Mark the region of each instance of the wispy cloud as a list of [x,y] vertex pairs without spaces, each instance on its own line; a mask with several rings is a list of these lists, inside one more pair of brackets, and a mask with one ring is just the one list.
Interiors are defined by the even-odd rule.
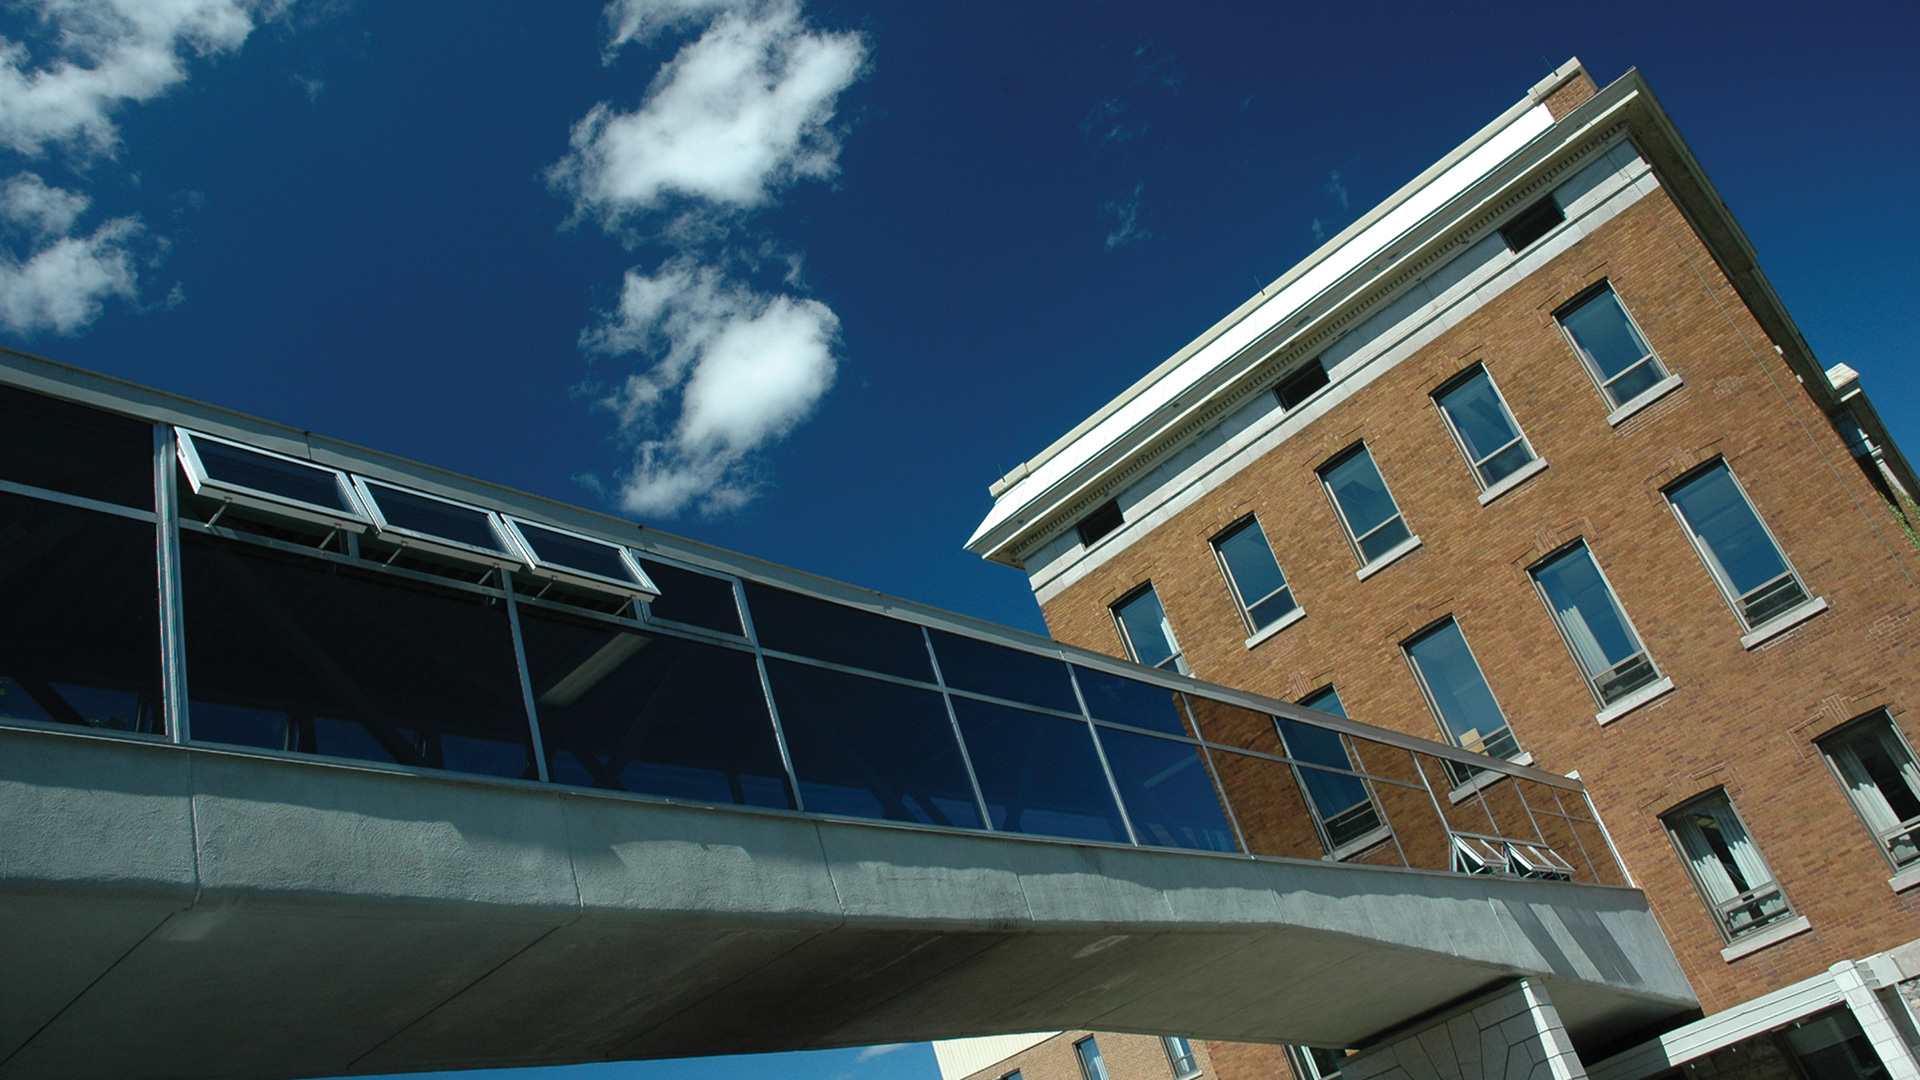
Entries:
[[1109,97],[1096,104],[1079,126],[1079,131],[1101,144],[1124,142],[1144,136],[1147,130],[1147,124],[1142,122],[1136,126],[1130,126],[1120,120],[1128,108],[1119,98]]
[[912,1044],[902,1043],[896,1043],[864,1047],[857,1055],[856,1062],[861,1063],[886,1055],[905,1048]]
[[1325,240],[1327,235],[1325,228],[1320,218],[1316,216],[1310,222],[1309,229],[1317,243]]
[[826,304],[801,294],[800,256],[746,236],[745,222],[797,183],[836,176],[841,139],[832,126],[838,99],[863,74],[869,53],[864,36],[815,29],[796,0],[614,0],[606,9],[609,63],[626,45],[643,45],[670,31],[700,31],[659,68],[638,108],[624,112],[603,101],[572,127],[570,152],[548,172],[549,183],[573,202],[572,222],[590,221],[628,245],[663,244],[673,252],[651,269],[635,266],[624,275],[619,303],[580,335],[583,351],[600,358],[633,357],[633,370],[599,395],[600,405],[613,411],[631,458],[618,479],[616,499],[635,514],[726,513],[749,503],[763,487],[761,453],[807,419],[836,380],[840,320]]
[[1116,199],[1102,205],[1102,213],[1112,217],[1115,223],[1105,239],[1104,246],[1108,251],[1148,239],[1152,236],[1151,231],[1140,226],[1139,221],[1141,199],[1144,191],[1144,179],[1136,183],[1131,191]]
[[1348,209],[1350,200],[1348,190],[1341,178],[1341,173],[1339,169],[1332,169],[1329,178],[1324,187],[1325,192],[1336,199],[1343,210]]
[[1157,84],[1177,94],[1182,84],[1182,77],[1175,57],[1170,53],[1163,53],[1148,42],[1137,47],[1132,54],[1138,65],[1136,84]]

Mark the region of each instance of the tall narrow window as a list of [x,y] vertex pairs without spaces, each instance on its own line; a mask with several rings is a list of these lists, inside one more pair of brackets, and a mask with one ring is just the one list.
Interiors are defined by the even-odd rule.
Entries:
[[1584,542],[1577,543],[1532,568],[1531,574],[1560,631],[1602,707],[1607,706],[1658,680],[1659,674]]
[[1200,1074],[1200,1070],[1190,1040],[1179,1037],[1164,1037],[1162,1041],[1169,1060],[1173,1075],[1178,1080],[1187,1080]]
[[1586,293],[1558,311],[1555,316],[1612,407],[1618,410],[1667,378],[1667,372],[1617,298],[1610,284],[1605,283]]
[[1188,670],[1169,622],[1150,582],[1124,597],[1111,608],[1128,654],[1137,663],[1187,674]]
[[1724,461],[1718,461],[1669,488],[1666,493],[1705,564],[1749,631],[1785,614],[1809,600],[1807,592]]
[[[1372,840],[1384,824],[1363,781],[1357,775],[1345,739],[1339,732],[1279,717],[1274,718],[1288,756],[1300,763],[1298,773],[1331,854],[1340,855]],[[1301,701],[1302,706],[1343,717],[1347,715],[1335,689],[1330,686]]]
[[1213,548],[1250,633],[1256,634],[1300,609],[1257,519],[1248,517],[1230,527],[1212,541]]
[[1085,1080],[1110,1080],[1095,1038],[1091,1036],[1074,1044],[1074,1048]]
[[1431,706],[1450,740],[1463,749],[1499,757],[1515,757],[1520,752],[1513,734],[1455,620],[1449,618],[1407,643],[1404,648]]
[[1320,475],[1345,529],[1363,565],[1373,563],[1393,553],[1403,545],[1415,542],[1367,447],[1363,445],[1321,469]]
[[1476,367],[1442,387],[1433,396],[1482,490],[1492,488],[1536,459],[1535,453],[1519,429],[1505,403],[1484,368]]
[[1818,740],[1818,744],[1834,768],[1857,811],[1894,867],[1898,870],[1920,862],[1920,766],[1883,709]]
[[1791,909],[1767,865],[1731,805],[1724,790],[1714,791],[1662,817],[1685,859],[1696,884],[1727,941],[1731,941],[1792,915]]

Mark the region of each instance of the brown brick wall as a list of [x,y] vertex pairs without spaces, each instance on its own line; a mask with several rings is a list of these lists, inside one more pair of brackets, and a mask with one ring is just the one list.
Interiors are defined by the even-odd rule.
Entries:
[[[1887,705],[1912,740],[1920,741],[1914,670],[1920,559],[1665,193],[1644,199],[1043,606],[1051,630],[1060,640],[1120,655],[1108,603],[1151,578],[1197,676],[1293,700],[1332,681],[1355,719],[1434,739],[1441,736],[1399,649],[1405,637],[1443,615],[1456,616],[1520,742],[1549,771],[1578,769],[1709,1012],[1913,937],[1920,890],[1897,896],[1886,885],[1890,872],[1811,740],[1868,709]],[[1712,456],[1723,454],[1812,591],[1832,608],[1752,652],[1740,647],[1741,628],[1659,493],[1663,483]],[[1656,816],[1685,798],[1724,784],[1797,910],[1811,920],[1813,931],[1728,964],[1721,939]],[[1674,692],[1602,728],[1595,703],[1525,570],[1558,544],[1584,537]],[[1607,406],[1550,317],[1556,306],[1606,277],[1684,388],[1613,429]],[[1429,394],[1437,384],[1476,361],[1485,364],[1548,469],[1486,507]],[[1332,453],[1364,437],[1422,548],[1364,581],[1314,472]],[[1307,617],[1249,651],[1244,626],[1208,547],[1208,538],[1249,511],[1257,513]]]
[[1547,96],[1544,102],[1553,118],[1559,120],[1583,103],[1597,94],[1598,90],[1594,80],[1583,68],[1578,73]]

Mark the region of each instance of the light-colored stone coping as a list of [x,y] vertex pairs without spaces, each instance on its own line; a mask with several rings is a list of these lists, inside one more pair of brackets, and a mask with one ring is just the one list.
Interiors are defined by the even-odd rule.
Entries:
[[1358,580],[1365,580],[1423,545],[1421,539],[1416,533],[1358,570],[1356,576]]
[[1803,914],[1775,924],[1738,940],[1722,950],[1723,960],[1730,962],[1809,931],[1811,927],[1809,920]]
[[1742,646],[1750,650],[1810,619],[1828,608],[1827,602],[1822,597],[1816,597],[1791,608],[1740,638]]
[[1684,385],[1684,380],[1678,374],[1671,374],[1608,414],[1607,419],[1609,424],[1616,427],[1631,417]]
[[1548,461],[1542,457],[1536,457],[1515,472],[1482,491],[1478,497],[1479,504],[1485,506],[1517,487],[1531,477],[1548,468]]
[[1655,681],[1635,691],[1608,706],[1595,716],[1596,721],[1603,726],[1662,696],[1676,688],[1670,677],[1663,676]]
[[1251,649],[1281,632],[1303,618],[1306,613],[1303,607],[1296,607],[1276,621],[1246,639],[1245,644],[1246,648]]

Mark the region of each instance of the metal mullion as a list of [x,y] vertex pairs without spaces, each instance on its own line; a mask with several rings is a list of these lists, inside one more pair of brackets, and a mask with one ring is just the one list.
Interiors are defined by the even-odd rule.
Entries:
[[503,569],[500,574],[519,679],[528,720],[537,777],[541,782],[551,782],[539,720],[537,706],[526,655],[511,572]]
[[1355,537],[1355,544],[1361,544],[1368,538],[1395,521],[1402,519],[1403,515],[1397,512],[1364,533]]
[[[1363,784],[1368,785],[1369,796],[1373,801],[1402,861],[1403,867],[1412,869],[1411,862],[1398,838],[1398,832],[1385,810],[1384,803],[1380,801],[1376,791],[1372,788],[1373,778],[1368,774],[1363,774]],[[1366,766],[1359,747],[1341,733],[1335,732],[1341,739],[1351,757],[1364,770]],[[1411,758],[1418,772],[1418,761]],[[1396,748],[1386,747],[1390,751]],[[1414,785],[1402,785],[1410,788]],[[1423,774],[1423,787],[1425,782]],[[1428,792],[1431,798],[1430,788]]]
[[[1417,789],[1419,786],[1387,777],[1379,776],[1361,770],[1341,769],[1295,758],[1289,755],[1275,755],[1251,749],[1201,740],[1183,739],[1125,725],[1114,724],[1104,721],[1094,721],[1099,725],[1173,741],[1179,741],[1204,745],[1226,752],[1253,757],[1268,761],[1316,769],[1325,772],[1351,776],[1363,780],[1377,780],[1394,785]],[[1354,748],[1349,747],[1350,754]]]
[[1121,793],[1093,721],[1078,683],[1077,677],[1072,674],[1073,667],[1069,665],[1070,679],[1077,699],[1081,703],[1083,723],[1085,722],[1116,807],[1128,836],[1128,842],[1135,847],[1142,846],[1131,821],[1131,816]]
[[752,650],[777,745],[789,784],[795,811],[805,812],[804,801],[771,685],[764,652],[759,643],[741,581],[736,576],[732,581],[744,631]]
[[[1525,442],[1524,435],[1516,434],[1514,438],[1472,463],[1477,472],[1488,461],[1515,445]],[[1514,427],[1517,432],[1517,422]]]
[[[1248,854],[1252,853],[1224,785],[1207,743],[1202,739],[1198,744],[1202,752],[1203,763],[1208,772],[1239,845],[1241,853]],[[1188,721],[1196,735],[1201,734],[1199,722],[1191,707],[1191,702],[1183,692],[1180,696],[1182,708],[1187,713]]]
[[963,736],[951,698],[945,686],[943,674],[927,628],[921,625],[924,640],[937,682],[939,682],[943,705],[946,710],[970,785],[974,793],[983,829],[990,832],[995,831],[986,807],[984,796],[972,763],[969,749]]
[[1635,370],[1655,359],[1655,354],[1648,351],[1642,358],[1623,368],[1613,376],[1604,380],[1602,386],[1610,391],[1613,384]]
[[377,576],[395,578],[434,587],[498,599],[505,595],[499,588],[390,565],[317,547],[311,547],[198,522],[181,520],[177,523],[179,529],[201,535],[352,567]]
[[163,707],[167,732],[174,743],[186,743],[191,736],[189,696],[184,639],[184,610],[178,511],[178,479],[175,461],[173,429],[167,424],[155,424],[153,462],[155,503],[156,557]]
[[0,492],[74,507],[150,523],[157,521],[157,515],[153,512],[37,487],[0,479]]
[[942,688],[935,684],[805,656],[771,649],[760,649],[762,653],[775,659],[858,676],[929,691],[938,691]]
[[[1638,887],[1625,861],[1621,856],[1609,830],[1593,802],[1591,792],[1585,788],[1583,782],[1580,793],[1587,805],[1593,823],[1599,830],[1613,859],[1616,868],[1630,887]],[[1575,834],[1578,839],[1577,828]]]
[[952,697],[967,699],[1065,719],[1084,719],[1080,714],[1022,702],[944,685],[943,690]]

